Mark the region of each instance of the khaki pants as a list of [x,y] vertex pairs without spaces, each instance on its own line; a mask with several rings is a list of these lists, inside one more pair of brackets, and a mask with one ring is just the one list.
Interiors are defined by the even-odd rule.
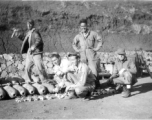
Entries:
[[81,52],[80,53],[81,61],[86,61],[84,62],[88,63],[89,68],[91,69],[93,74],[97,77],[98,75],[97,71],[99,66],[100,65],[98,60],[97,57],[96,52],[91,49],[86,49],[85,51]]
[[[95,83],[93,82],[88,84],[87,84],[83,86],[81,86],[74,88],[75,92],[76,92],[77,96],[81,97],[85,97],[86,96],[88,92],[92,92],[95,88]],[[65,82],[66,87],[67,86],[74,84],[78,84],[77,83],[79,80],[80,76],[77,74],[68,73],[67,76],[67,80],[69,81]]]
[[31,68],[34,64],[36,66],[39,76],[39,77],[41,81],[42,82],[46,82],[47,78],[48,80],[47,74],[45,70],[44,65],[42,59],[43,55],[41,54],[32,55],[28,52],[30,51],[28,51],[26,59],[25,74],[25,81],[30,81],[28,82],[32,81],[31,76]]

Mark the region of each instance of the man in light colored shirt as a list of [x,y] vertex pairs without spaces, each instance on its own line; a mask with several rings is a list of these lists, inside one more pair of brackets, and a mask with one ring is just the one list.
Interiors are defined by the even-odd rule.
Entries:
[[[98,61],[99,57],[98,59],[96,52],[101,48],[102,44],[102,40],[101,36],[99,36],[96,32],[92,31],[89,30],[87,26],[87,21],[84,19],[83,19],[79,22],[80,28],[80,33],[76,35],[73,41],[73,45],[72,45],[74,50],[79,53],[81,57],[81,61],[86,62],[91,70],[93,71],[91,72],[95,75],[96,79],[98,76],[97,70],[98,68]],[[99,81],[97,80],[96,81],[96,87],[100,86],[99,85]],[[97,46],[95,47],[96,42],[98,42]]]
[[54,79],[61,88],[63,85],[64,79],[65,81],[66,74],[68,70],[69,62],[67,58],[65,57],[61,59],[61,57],[58,53],[54,52],[53,54],[52,52],[51,59],[53,65],[52,68],[52,73],[55,74],[54,77]]
[[76,54],[70,54],[68,57],[70,64],[69,69],[68,67],[67,80],[65,84],[66,86],[66,92],[70,90],[73,90],[75,92],[76,96],[85,98],[87,94],[92,92],[95,88],[95,79],[96,79],[89,67],[85,64],[87,63],[80,62],[80,57]]

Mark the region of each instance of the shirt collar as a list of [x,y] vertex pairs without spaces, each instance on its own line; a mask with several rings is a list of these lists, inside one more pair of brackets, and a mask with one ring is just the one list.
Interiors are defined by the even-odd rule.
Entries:
[[123,63],[127,61],[127,57],[125,55],[125,57],[122,61],[118,59],[118,61]]
[[[90,30],[88,29],[86,34],[87,34],[85,38],[87,38],[90,34]],[[83,33],[81,31],[80,34],[81,35],[84,37]]]

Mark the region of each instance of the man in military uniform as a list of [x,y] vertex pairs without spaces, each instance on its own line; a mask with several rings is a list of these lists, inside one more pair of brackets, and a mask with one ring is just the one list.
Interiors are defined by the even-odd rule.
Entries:
[[[101,36],[100,36],[95,32],[88,29],[87,22],[85,19],[83,19],[79,22],[80,28],[80,33],[75,36],[73,43],[73,49],[80,54],[81,60],[82,61],[87,63],[89,67],[92,71],[92,73],[96,76],[94,77],[98,78],[98,76],[97,69],[99,65],[98,64],[98,58],[96,52],[101,48],[102,44],[102,40]],[[96,79],[96,87],[99,87],[99,83],[98,79]],[[95,48],[95,43],[98,42],[97,46]]]
[[109,82],[115,84],[122,85],[123,87],[122,97],[129,97],[131,95],[130,90],[133,84],[135,84],[137,82],[136,75],[137,71],[136,66],[133,60],[131,59],[129,59],[127,58],[125,50],[120,48],[120,49],[117,50],[118,59],[116,61],[114,66],[114,70],[112,75],[111,76],[109,80]]

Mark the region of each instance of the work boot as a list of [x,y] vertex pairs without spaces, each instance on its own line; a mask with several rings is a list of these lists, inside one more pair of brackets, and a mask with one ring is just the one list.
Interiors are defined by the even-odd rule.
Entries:
[[64,99],[73,99],[77,98],[77,97],[74,90],[69,90],[67,96],[64,97]]
[[84,100],[88,101],[89,99],[90,101],[91,94],[92,93],[88,91],[88,92],[84,98]]
[[116,89],[115,87],[116,93],[121,93],[123,90],[123,86],[121,84],[117,84]]
[[131,94],[130,90],[125,87],[127,86],[123,86],[123,88],[122,97],[126,98],[130,96]]

